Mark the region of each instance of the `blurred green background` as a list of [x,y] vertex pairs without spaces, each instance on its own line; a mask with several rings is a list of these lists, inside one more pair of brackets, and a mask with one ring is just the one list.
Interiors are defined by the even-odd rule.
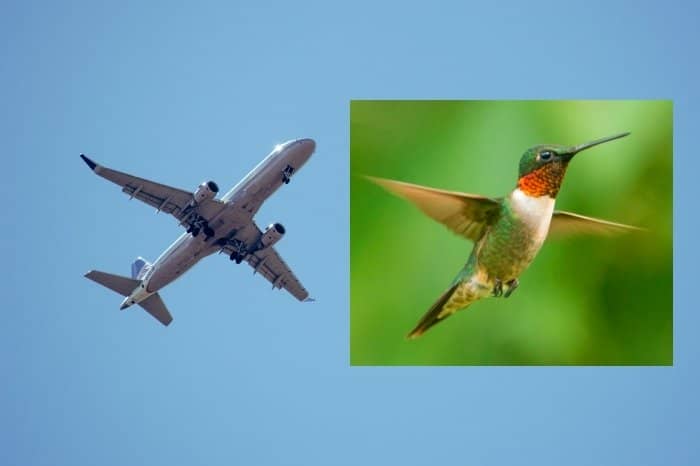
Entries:
[[[672,101],[351,101],[351,365],[568,364],[643,364],[666,365],[673,363],[672,190]],[[520,287],[509,299],[493,298],[482,300],[442,322],[416,340],[408,341],[405,336],[449,284],[468,258],[473,243],[455,235],[405,201],[391,195],[358,175],[367,174],[440,188],[498,197],[515,188],[519,158],[527,148],[544,142],[571,145],[626,131],[633,133],[625,138],[585,151],[571,162],[555,208],[644,227],[650,232],[614,237],[574,237],[546,242],[533,264],[520,276]]]

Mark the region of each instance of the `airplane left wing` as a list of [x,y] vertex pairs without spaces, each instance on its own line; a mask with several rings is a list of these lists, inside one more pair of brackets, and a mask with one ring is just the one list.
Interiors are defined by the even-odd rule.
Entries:
[[256,273],[260,274],[272,284],[274,288],[284,289],[300,301],[313,301],[308,292],[302,285],[298,279],[273,247],[269,247],[248,255],[246,260]]
[[[81,153],[82,160],[98,175],[120,186],[123,192],[159,210],[172,215],[181,222],[186,221],[193,211],[192,201],[194,197],[194,193],[158,183],[101,166]],[[197,205],[197,214],[208,220],[214,216],[220,210],[222,202],[215,199],[209,199]]]

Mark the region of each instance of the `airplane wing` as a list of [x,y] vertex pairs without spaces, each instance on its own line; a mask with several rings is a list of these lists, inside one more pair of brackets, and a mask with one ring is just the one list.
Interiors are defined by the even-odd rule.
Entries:
[[[313,301],[313,299],[309,298],[309,294],[292,271],[272,245],[263,249],[248,254],[245,259],[254,270],[254,272],[261,275],[272,284],[274,288],[284,289],[300,301]],[[251,222],[250,226],[242,230],[240,238],[249,245],[263,234],[256,224]],[[228,255],[234,253],[233,246],[227,245],[222,248],[222,252]]]
[[[160,212],[161,211],[172,215],[182,223],[192,212],[191,203],[194,193],[158,183],[104,167],[82,154],[81,157],[90,168],[98,175],[120,186],[123,192],[155,208]],[[200,203],[197,207],[197,213],[208,220],[214,216],[224,204],[214,198]]]
[[269,247],[251,254],[246,259],[249,265],[254,268],[254,273],[259,273],[271,283],[274,288],[284,289],[300,301],[313,301],[308,292],[303,286],[288,266],[273,247]]

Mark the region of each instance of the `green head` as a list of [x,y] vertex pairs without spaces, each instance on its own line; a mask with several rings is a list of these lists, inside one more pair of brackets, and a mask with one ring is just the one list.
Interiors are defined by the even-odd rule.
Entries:
[[518,187],[526,194],[537,197],[545,195],[555,198],[569,162],[576,154],[584,150],[600,144],[624,137],[631,133],[627,132],[573,146],[551,145],[538,145],[527,150],[521,158],[519,166],[519,176]]

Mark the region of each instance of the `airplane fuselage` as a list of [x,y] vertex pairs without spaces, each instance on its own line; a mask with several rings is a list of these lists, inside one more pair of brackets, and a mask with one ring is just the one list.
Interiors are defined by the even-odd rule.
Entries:
[[280,144],[245,177],[220,199],[222,203],[220,210],[208,220],[208,225],[215,233],[214,237],[202,234],[184,233],[177,238],[139,278],[142,282],[122,303],[123,309],[146,299],[181,276],[203,258],[222,250],[221,241],[240,241],[245,247],[253,248],[256,244],[248,244],[253,236],[258,235],[257,229],[251,220],[264,201],[305,164],[314,151],[315,143],[309,139],[299,139]]

